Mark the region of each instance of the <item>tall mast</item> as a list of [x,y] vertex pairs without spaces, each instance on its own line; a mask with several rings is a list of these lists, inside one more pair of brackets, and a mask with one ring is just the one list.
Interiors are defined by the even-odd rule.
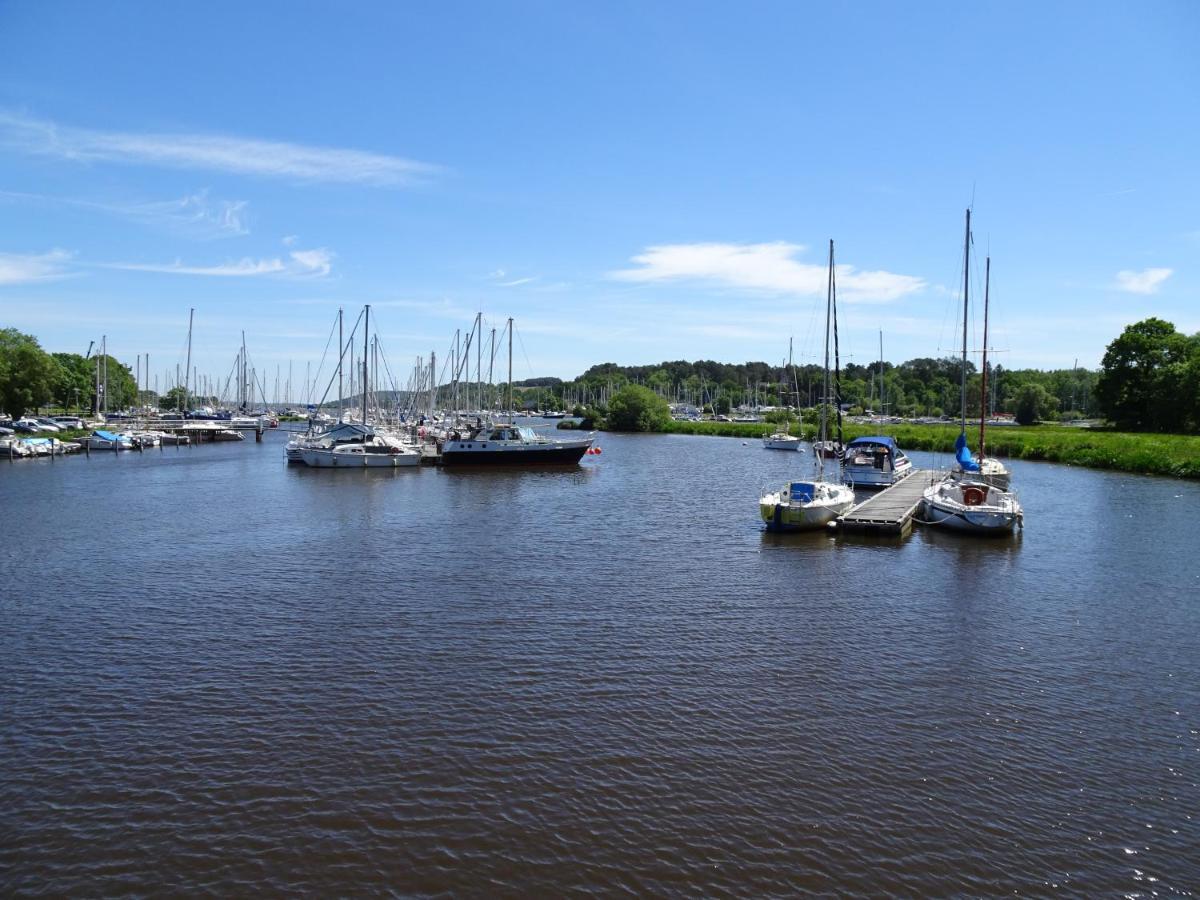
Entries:
[[339,349],[338,372],[338,422],[341,423],[343,419],[343,366],[344,347],[343,338],[343,309],[339,306],[338,321]]
[[[105,415],[108,410],[108,404],[107,360],[108,358],[106,344],[106,335],[102,335],[102,355],[103,359],[102,363],[103,369],[103,406],[102,410]],[[189,347],[190,345],[190,330],[189,332]]]
[[[832,322],[834,361],[833,383],[834,387],[834,406],[837,424],[836,439],[837,453],[841,454],[844,442],[840,382],[840,364],[836,296],[836,279],[835,268],[832,263],[832,246],[831,249],[830,282],[830,304],[832,312]],[[839,456],[839,466],[838,471],[840,476],[840,467],[844,462],[844,457]]]
[[508,320],[508,404],[510,424],[512,422],[514,409],[513,402],[512,361],[513,320],[511,317],[510,317]]
[[884,394],[884,371],[883,348],[883,339],[882,330],[880,330],[879,335],[880,352],[879,363],[879,394],[880,416],[886,415],[886,406]]
[[[830,238],[829,247],[826,323],[824,349],[824,374],[822,398],[819,414],[819,425],[818,440],[823,443],[827,440],[828,424],[828,410],[827,405],[830,392],[830,376],[829,359],[833,277],[834,243]],[[816,454],[821,480],[824,480],[824,446]]]
[[247,413],[251,405],[252,391],[252,387],[250,381],[250,370],[248,364],[248,356],[246,348],[244,330],[242,332],[242,346],[241,350],[242,366],[242,410],[243,414]]
[[370,305],[368,303],[365,308],[364,337],[363,368],[362,399],[362,423],[365,427],[367,423],[367,395],[368,373],[368,345]]
[[187,415],[187,396],[192,391],[187,391],[191,386],[190,376],[192,369],[192,323],[196,314],[196,307],[194,306],[187,311],[187,366],[184,371],[184,415]]
[[967,327],[968,307],[969,273],[970,223],[971,211],[968,207],[966,213],[966,230],[964,246],[963,332],[962,353],[961,400],[961,432],[965,437],[966,427],[966,394],[967,372]]
[[[490,333],[489,358],[489,376],[488,381],[489,387],[493,387],[495,344],[496,331],[493,326]],[[498,405],[494,396],[492,400],[493,406]]]
[[477,386],[476,396],[477,400],[477,410],[482,410],[483,406],[483,399],[482,392],[483,388],[481,371],[482,329],[482,311],[477,314],[476,324],[477,334],[476,342],[477,358],[476,376]]
[[987,256],[985,267],[985,299],[983,339],[981,389],[980,434],[979,457],[982,461],[984,454],[985,426],[987,410],[987,352],[988,330],[988,313],[990,282],[990,256]]

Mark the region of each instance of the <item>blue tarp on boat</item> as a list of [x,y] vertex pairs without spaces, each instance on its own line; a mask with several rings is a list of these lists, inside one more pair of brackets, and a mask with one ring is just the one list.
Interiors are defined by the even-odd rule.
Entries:
[[815,485],[810,482],[793,482],[790,486],[790,496],[793,501],[811,502],[813,500]]
[[956,460],[963,471],[974,472],[979,472],[979,465],[975,460],[967,444],[965,433],[960,433],[955,443],[955,450]]
[[117,434],[104,430],[95,430],[94,435],[104,440],[116,442],[122,440]]

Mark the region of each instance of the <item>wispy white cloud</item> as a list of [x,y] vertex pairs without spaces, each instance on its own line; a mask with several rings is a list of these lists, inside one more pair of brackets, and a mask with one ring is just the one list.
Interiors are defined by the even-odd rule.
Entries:
[[532,283],[538,281],[540,276],[522,277],[506,280],[509,274],[508,270],[501,268],[497,268],[487,275],[488,280],[494,282],[501,287],[514,287]]
[[[708,281],[736,288],[777,293],[815,296],[826,292],[827,266],[798,261],[795,257],[806,250],[802,246],[784,242],[756,244],[702,243],[651,246],[631,260],[639,267],[611,272],[609,277],[628,282],[650,283],[681,280]],[[840,265],[835,268],[840,296],[848,301],[890,301],[925,288],[925,281],[918,277],[879,271],[859,271],[850,266]]]
[[1116,278],[1115,288],[1124,292],[1147,295],[1157,293],[1163,282],[1172,275],[1173,270],[1169,268],[1148,268],[1137,272],[1130,270],[1123,270],[1117,273]]
[[105,268],[143,272],[223,277],[251,277],[269,275],[302,278],[322,278],[330,273],[334,254],[323,247],[313,250],[291,251],[286,258],[275,257],[259,259],[245,258],[208,266],[185,265],[178,260],[168,264],[116,263],[104,264]]
[[69,274],[66,270],[66,265],[73,255],[65,250],[55,249],[46,253],[38,254],[18,254],[0,253],[0,285],[9,285],[51,280],[65,277]]
[[126,203],[115,203],[79,198],[0,190],[0,202],[25,203],[80,209],[113,215],[155,227],[160,227],[192,237],[209,238],[248,235],[249,230],[245,223],[246,201],[231,201],[210,199],[207,190],[201,190],[177,199]]
[[312,146],[226,135],[115,132],[78,128],[0,111],[0,144],[26,152],[84,162],[113,162],[208,170],[287,179],[298,181],[356,183],[389,186],[401,186],[419,182],[440,171],[438,166],[400,157],[350,149]]

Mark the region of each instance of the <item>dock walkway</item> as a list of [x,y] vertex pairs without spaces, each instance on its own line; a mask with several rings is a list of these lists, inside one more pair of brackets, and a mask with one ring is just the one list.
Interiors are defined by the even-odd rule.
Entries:
[[924,490],[930,483],[931,472],[924,470],[913,470],[909,476],[874,495],[855,507],[837,522],[843,531],[871,535],[906,536],[911,532],[913,517],[921,503]]

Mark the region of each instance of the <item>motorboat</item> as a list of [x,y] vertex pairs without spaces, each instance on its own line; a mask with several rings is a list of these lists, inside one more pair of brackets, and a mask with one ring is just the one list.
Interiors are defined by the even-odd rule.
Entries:
[[928,524],[982,534],[1010,534],[1016,526],[1023,525],[1023,511],[1014,493],[1006,491],[981,481],[971,481],[964,478],[948,478],[928,487],[924,492],[922,518]]
[[108,450],[112,451],[131,450],[136,446],[129,436],[102,429],[98,429],[82,441],[89,450]]
[[588,433],[585,437],[566,439],[552,439],[538,434],[531,428],[510,423],[492,424],[484,423],[464,433],[452,430],[442,446],[441,455],[444,466],[474,466],[478,465],[511,466],[578,463],[594,442],[594,434]]
[[863,436],[852,440],[846,445],[842,465],[844,479],[858,487],[885,487],[895,483],[910,475],[913,470],[912,462],[897,445],[895,439],[889,436]]

